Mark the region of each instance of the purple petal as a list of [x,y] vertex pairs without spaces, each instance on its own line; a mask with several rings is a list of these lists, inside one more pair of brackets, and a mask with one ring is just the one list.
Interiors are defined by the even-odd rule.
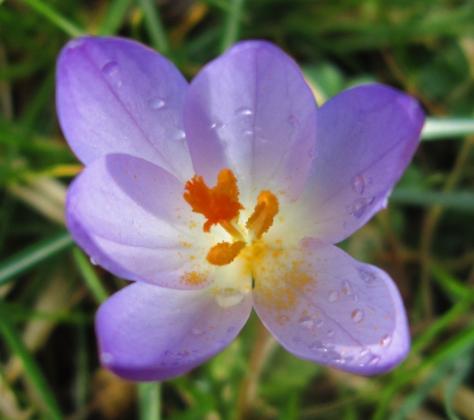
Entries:
[[96,320],[96,329],[99,342],[101,362],[118,375],[131,380],[164,380],[187,372],[222,350],[236,337],[248,318],[251,310],[251,300],[248,295],[239,304],[224,308],[218,305],[212,293],[207,289],[199,291],[178,291],[137,283],[121,290],[106,301],[99,309]]
[[87,164],[106,154],[113,153],[125,153],[144,158],[162,166],[184,180],[193,174],[182,125],[182,105],[187,83],[171,62],[152,50],[136,42],[118,38],[85,37],[73,40],[63,48],[57,64],[57,110],[62,129],[71,147],[81,161]]
[[250,199],[262,189],[270,189],[276,192],[283,192],[291,197],[296,197],[304,183],[311,162],[315,139],[316,105],[312,94],[295,62],[274,45],[258,41],[247,41],[239,44],[205,67],[191,83],[184,107],[184,121],[190,150],[196,172],[205,177],[208,182],[213,183],[219,170],[228,166],[236,173],[244,196],[248,193],[253,195]]
[[334,246],[320,245],[306,241],[305,245],[290,257],[290,261],[297,261],[304,275],[298,279],[294,273],[286,273],[284,282],[278,284],[272,279],[285,274],[277,265],[256,276],[256,287],[254,295],[255,309],[265,325],[285,348],[299,357],[347,371],[365,375],[386,372],[402,361],[408,353],[410,340],[405,311],[397,288],[385,272],[373,266],[359,262]]
[[203,286],[208,273],[205,265],[205,257],[211,245],[211,237],[200,230],[200,221],[196,222],[198,215],[192,213],[182,197],[183,191],[183,184],[163,169],[140,158],[116,154],[106,156],[98,159],[86,167],[82,174],[78,176],[69,189],[67,199],[67,224],[75,240],[91,257],[97,263],[118,276],[132,280],[139,280],[171,287],[187,287],[184,281],[189,273],[198,273],[203,280],[199,286]]
[[365,85],[348,90],[338,95],[321,107],[318,113],[318,121],[316,154],[311,175],[306,187],[303,200],[307,203],[307,218],[312,222],[306,224],[305,229],[311,231],[310,236],[315,236],[329,243],[339,242],[361,227],[378,211],[384,207],[390,192],[410,161],[417,146],[424,121],[424,115],[417,102],[412,98],[394,89],[380,85]]

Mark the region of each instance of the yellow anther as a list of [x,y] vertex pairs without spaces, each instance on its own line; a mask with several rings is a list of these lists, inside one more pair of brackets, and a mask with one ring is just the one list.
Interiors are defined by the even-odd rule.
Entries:
[[220,266],[228,264],[234,260],[240,252],[245,246],[245,242],[241,241],[238,241],[233,243],[223,242],[217,244],[212,247],[209,251],[207,255],[207,259],[209,263]]
[[260,238],[272,226],[274,218],[278,212],[279,208],[278,200],[274,194],[269,191],[262,191],[259,195],[255,209],[246,224],[247,229],[252,232],[255,238]]

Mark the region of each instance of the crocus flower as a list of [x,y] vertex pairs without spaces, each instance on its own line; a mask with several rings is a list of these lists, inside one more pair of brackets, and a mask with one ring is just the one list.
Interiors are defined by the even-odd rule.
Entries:
[[387,371],[406,357],[410,342],[406,316],[398,290],[385,271],[354,259],[334,245],[355,232],[385,205],[390,192],[416,149],[424,117],[416,100],[392,88],[378,84],[363,85],[344,91],[319,108],[296,63],[273,44],[260,41],[241,42],[203,68],[189,85],[169,60],[142,45],[126,39],[85,37],[71,41],[60,54],[57,71],[57,109],[63,132],[75,154],[87,166],[69,188],[67,199],[67,225],[75,240],[97,264],[119,277],[134,281],[102,304],[95,319],[102,364],[120,376],[134,380],[166,379],[185,373],[225,348],[239,334],[253,307],[265,326],[282,346],[300,358],[365,375]]

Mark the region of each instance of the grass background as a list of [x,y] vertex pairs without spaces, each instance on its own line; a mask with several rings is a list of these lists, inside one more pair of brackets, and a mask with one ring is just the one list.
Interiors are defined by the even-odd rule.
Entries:
[[[87,0],[0,0],[0,419],[159,419],[308,419],[474,419],[474,164],[474,1],[451,0],[194,0]],[[272,40],[295,57],[302,66],[320,102],[347,87],[363,81],[376,80],[401,88],[420,99],[429,117],[416,157],[392,195],[389,206],[343,245],[353,256],[385,268],[396,280],[408,309],[414,345],[408,359],[391,373],[373,378],[356,377],[294,358],[268,337],[254,316],[229,349],[186,376],[161,384],[137,385],[120,380],[98,366],[92,317],[101,300],[124,284],[91,264],[64,230],[63,210],[65,187],[81,168],[61,136],[54,109],[54,71],[57,54],[67,40],[83,33],[127,36],[143,41],[171,58],[189,79],[200,67],[238,39],[257,38]]]

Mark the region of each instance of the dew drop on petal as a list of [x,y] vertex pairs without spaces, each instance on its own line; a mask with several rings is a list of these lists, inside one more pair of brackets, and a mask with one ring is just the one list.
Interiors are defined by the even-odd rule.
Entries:
[[243,300],[244,296],[242,292],[236,289],[232,288],[222,288],[224,289],[219,289],[215,297],[218,305],[224,308],[230,307],[235,305],[239,303]]
[[287,120],[290,125],[294,128],[298,126],[299,122],[298,118],[295,115],[291,114],[288,118]]
[[344,280],[342,284],[341,292],[343,296],[348,296],[352,294],[352,287],[349,281],[348,280]]
[[154,98],[149,101],[149,105],[152,109],[157,110],[161,109],[165,107],[166,103],[164,99],[157,97],[159,98]]
[[380,345],[383,347],[388,347],[390,344],[392,340],[392,339],[391,335],[387,335],[389,334],[385,335],[380,339]]
[[198,328],[194,327],[191,331],[193,335],[198,336],[202,335],[204,332],[203,330]]
[[210,128],[213,130],[218,130],[224,127],[224,124],[220,122],[216,122],[218,121],[214,122],[210,125]]
[[179,141],[184,140],[186,137],[186,135],[184,131],[180,129],[179,129],[176,134],[176,135],[175,139]]
[[298,321],[299,325],[306,329],[311,329],[314,325],[315,324],[314,320],[310,317],[306,315],[302,315],[299,319]]
[[112,354],[107,352],[104,352],[100,354],[100,359],[102,364],[107,365],[111,364],[113,360],[113,356]]
[[364,312],[363,311],[359,309],[354,309],[351,314],[351,318],[355,323],[359,323],[363,320],[364,316]]
[[377,365],[380,361],[381,359],[380,357],[376,355],[372,355],[369,359],[367,364],[373,366]]
[[367,198],[363,197],[354,201],[354,203],[350,206],[349,210],[350,214],[357,218],[359,218],[363,216],[367,209],[369,205],[373,203],[374,199],[373,197],[371,198]]
[[122,85],[122,81],[120,80],[120,76],[119,67],[118,63],[114,61],[109,61],[103,66],[101,70],[105,76],[112,80],[117,86],[121,86]]
[[369,285],[374,283],[376,280],[376,274],[371,270],[365,267],[360,267],[359,266],[358,271],[360,277],[365,283]]
[[68,45],[68,49],[73,50],[71,49],[75,49],[83,45],[84,44],[84,40],[80,38],[76,39],[74,39],[69,42]]
[[94,259],[93,257],[90,257],[90,262],[93,266],[97,266],[98,264]]
[[309,345],[309,349],[313,351],[324,353],[328,352],[328,349],[319,341],[315,341]]
[[339,297],[339,295],[338,291],[334,290],[330,292],[328,296],[328,301],[331,303],[333,303],[337,301]]
[[253,115],[253,111],[251,109],[247,108],[239,108],[236,112],[237,115],[244,116],[249,116]]
[[245,130],[243,133],[244,136],[246,136],[250,137],[254,135],[254,132],[251,130]]
[[355,192],[359,194],[363,194],[366,186],[366,182],[364,176],[360,175],[358,175],[354,177],[352,181],[352,188],[354,191]]

